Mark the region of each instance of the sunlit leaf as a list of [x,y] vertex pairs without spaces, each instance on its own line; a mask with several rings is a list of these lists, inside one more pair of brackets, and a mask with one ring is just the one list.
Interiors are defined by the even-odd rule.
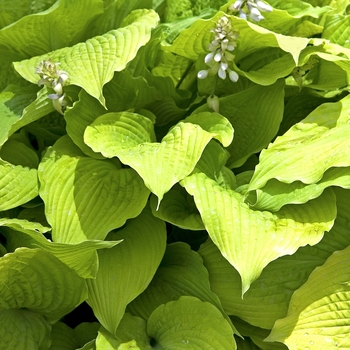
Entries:
[[350,306],[349,299],[349,254],[350,248],[348,247],[341,251],[334,252],[324,264],[313,271],[306,283],[295,292],[291,299],[288,313],[286,317],[276,322],[271,333],[266,340],[283,342],[290,348],[302,347],[312,349],[319,349],[325,345],[330,348],[348,348],[350,345],[350,340],[348,336],[350,330],[349,315],[349,310]]
[[66,71],[69,76],[69,83],[83,88],[92,96],[99,100],[102,105],[105,106],[105,100],[102,93],[102,89],[105,84],[112,79],[114,72],[123,70],[128,62],[134,58],[139,48],[147,43],[150,38],[151,29],[155,27],[159,18],[157,14],[152,10],[137,10],[138,16],[134,22],[125,27],[109,31],[108,33],[89,39],[85,42],[77,44],[71,47],[57,50],[52,53],[34,57],[28,60],[14,63],[15,70],[26,79],[33,83],[37,83],[40,77],[35,74],[35,69],[41,61],[50,57],[52,61],[60,63],[60,69]]
[[152,142],[154,138],[152,123],[147,117],[143,118],[131,113],[123,112],[113,115],[106,115],[96,119],[94,123],[85,130],[85,142],[96,152],[100,152],[107,157],[118,157],[121,162],[128,165],[137,171],[144,181],[146,186],[158,197],[158,205],[165,193],[176,183],[191,173],[199,159],[205,147],[213,137],[227,146],[231,141],[233,136],[233,130],[227,119],[218,114],[205,112],[188,117],[184,122],[180,122],[170,130],[160,143]]
[[348,167],[350,163],[348,155],[348,150],[350,146],[350,128],[348,123],[349,117],[349,97],[346,97],[342,100],[335,103],[327,103],[323,104],[314,110],[309,116],[299,123],[295,124],[292,128],[283,135],[277,138],[267,149],[262,151],[260,157],[260,161],[257,167],[249,187],[250,191],[262,188],[269,180],[274,178],[282,182],[290,184],[294,181],[300,181],[306,184],[316,183],[321,180],[326,170],[332,167]]
[[238,193],[221,187],[214,180],[210,179],[201,172],[190,176],[180,182],[193,197],[200,213],[205,226],[212,240],[218,247],[223,255],[237,270],[240,274],[242,279],[242,295],[248,290],[251,283],[257,279],[266,265],[280,256],[293,254],[299,247],[307,244],[314,245],[322,239],[324,232],[330,230],[336,215],[335,197],[332,191],[326,191],[318,199],[299,206],[286,206],[275,214],[265,211],[255,211],[250,209],[248,205],[243,202],[243,197]]
[[86,157],[73,143],[68,137],[63,137],[51,148],[47,152],[39,167],[39,179],[41,184],[40,195],[44,199],[47,219],[52,227],[52,233],[53,241],[64,243],[78,243],[88,239],[104,239],[111,230],[122,226],[127,219],[137,216],[145,206],[149,193],[142,180],[133,169],[121,169],[119,163],[108,160],[98,160]]
[[349,230],[350,218],[349,213],[350,197],[347,190],[335,188],[337,203],[337,216],[335,223],[330,232],[326,233],[321,241],[314,246],[307,246],[299,248],[294,254],[281,257],[268,264],[264,269],[261,275],[251,286],[242,299],[241,294],[241,281],[238,273],[222,255],[216,246],[209,240],[199,248],[199,252],[203,259],[205,267],[208,269],[211,288],[219,297],[226,312],[230,315],[235,315],[255,326],[271,330],[276,320],[286,316],[291,296],[295,290],[305,283],[311,272],[318,266],[322,265],[334,251],[346,248],[350,243]]

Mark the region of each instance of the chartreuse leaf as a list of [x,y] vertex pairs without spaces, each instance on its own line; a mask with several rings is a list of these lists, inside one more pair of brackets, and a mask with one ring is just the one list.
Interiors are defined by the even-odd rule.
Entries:
[[350,204],[350,197],[347,190],[335,188],[337,203],[337,217],[332,228],[317,245],[301,247],[293,255],[281,257],[273,261],[265,267],[260,277],[254,281],[242,300],[241,295],[241,283],[239,274],[222,255],[216,246],[209,240],[200,247],[199,252],[203,259],[205,267],[208,269],[211,288],[219,297],[226,312],[230,315],[235,315],[255,326],[271,330],[276,320],[286,316],[291,296],[295,290],[305,283],[311,272],[318,266],[322,265],[334,251],[346,248],[350,243],[348,229],[350,222],[350,214],[348,209]]
[[[278,130],[283,116],[284,104],[284,80],[280,80],[270,86],[255,86],[235,94],[219,98],[220,104],[220,113],[227,118],[234,128],[235,135],[233,141],[227,148],[231,155],[227,165],[229,168],[241,166],[247,160],[250,155],[260,151],[268,145],[276,134]],[[196,112],[208,111],[209,107],[205,104],[197,109]]]
[[25,308],[37,312],[45,317],[52,324],[71,311],[87,298],[87,291],[84,279],[78,276],[76,272],[63,263],[50,253],[40,249],[18,248],[15,252],[7,254],[0,259],[0,275],[2,283],[0,286],[0,309],[21,309]]
[[277,341],[282,342],[290,348],[298,348],[302,347],[312,349],[319,349],[323,347],[332,348],[350,348],[350,340],[348,336],[350,331],[349,312],[349,300],[350,296],[349,287],[350,274],[349,273],[349,256],[350,246],[343,250],[334,252],[323,265],[314,270],[305,284],[295,291],[291,299],[287,315],[284,319],[277,320],[270,334],[266,340],[272,342]]
[[233,336],[231,327],[217,308],[209,302],[204,302],[192,296],[184,296],[175,301],[171,301],[158,307],[151,315],[147,323],[147,332],[149,336],[156,340],[161,349],[187,349],[200,350],[223,349],[236,349],[236,345]]
[[126,312],[120,323],[116,332],[116,336],[114,336],[101,326],[99,330],[98,335],[96,339],[96,345],[97,349],[112,350],[116,349],[121,350],[127,350],[131,349],[138,350],[136,349],[143,350],[153,349],[150,343],[150,339],[146,332],[146,321],[140,317],[134,316]]
[[51,326],[45,318],[45,317],[40,314],[27,309],[0,309],[0,336],[1,340],[0,345],[0,350],[16,349],[20,350],[35,349],[49,349],[51,342],[50,336]]
[[329,231],[336,216],[336,210],[334,194],[331,190],[325,192],[319,198],[299,206],[286,206],[276,213],[251,210],[248,205],[244,203],[242,195],[231,190],[225,189],[201,172],[190,176],[181,181],[181,185],[193,196],[205,226],[212,240],[218,247],[223,255],[238,271],[242,280],[242,295],[248,290],[252,282],[258,278],[266,265],[280,256],[293,254],[299,247],[307,244],[314,245],[321,240],[325,231]]
[[266,20],[259,22],[261,26],[272,31],[286,35],[305,37],[312,37],[317,34],[321,34],[323,30],[322,21],[324,15],[332,9],[326,5],[321,5],[314,7],[307,3],[299,0],[291,0],[287,2],[273,0],[268,2],[274,9],[271,13],[265,12],[263,14]]
[[69,244],[52,242],[46,239],[42,234],[50,230],[49,229],[37,223],[16,219],[0,218],[0,226],[4,226],[10,228],[10,232],[6,231],[4,234],[6,238],[6,245],[9,250],[14,250],[19,247],[24,246],[30,248],[37,248],[39,247],[49,252],[75,271],[80,276],[84,278],[95,278],[98,268],[98,257],[96,251],[99,249],[110,248],[121,242],[121,241],[114,242],[108,241],[87,240],[76,244]]
[[[172,300],[176,300],[185,295],[196,297],[201,300],[210,302],[219,309],[230,324],[232,323],[221,306],[219,298],[211,291],[207,271],[204,267],[202,259],[197,252],[191,250],[187,244],[178,242],[172,244],[168,244],[164,257],[151,283],[145,291],[129,304],[128,309],[132,314],[138,315],[147,320],[153,311],[160,305]],[[232,325],[233,331],[237,332]]]
[[331,41],[332,42],[345,47],[350,48],[349,42],[346,38],[350,37],[350,17],[341,15],[334,15],[332,16],[327,16],[326,18],[325,27],[323,32],[322,37]]
[[[141,46],[145,45],[149,41],[150,37],[151,29],[157,25],[159,18],[156,12],[152,10],[136,10],[137,16],[134,14],[134,22],[125,27],[109,31],[108,33],[89,39],[85,42],[79,43],[71,47],[60,49],[52,52],[49,56],[53,61],[60,63],[60,68],[68,73],[70,84],[76,85],[81,87],[92,96],[99,100],[102,105],[105,106],[105,100],[102,93],[102,89],[105,84],[112,79],[114,72],[123,70],[128,62],[132,60]],[[18,73],[28,80],[33,83],[37,83],[39,77],[35,73],[35,69],[41,60],[49,58],[47,54],[41,56],[37,56],[25,61],[15,62],[14,66]]]
[[74,350],[78,348],[78,345],[75,339],[75,337],[74,330],[62,322],[56,322],[52,327],[52,329],[50,335],[52,342],[50,348],[49,346],[49,350]]
[[247,198],[254,209],[261,210],[278,211],[283,206],[290,203],[295,204],[304,203],[311,199],[317,198],[323,192],[325,188],[332,186],[338,186],[349,189],[350,187],[350,171],[349,167],[333,167],[327,170],[326,170],[322,178],[319,182],[313,184],[307,185],[299,181],[295,181],[289,184],[281,182],[276,179],[269,180],[265,186],[261,189],[256,190],[254,194],[249,194]]
[[85,132],[85,142],[96,152],[100,152],[106,157],[118,157],[121,162],[128,165],[137,171],[144,181],[146,186],[158,197],[158,205],[166,192],[176,183],[192,172],[204,149],[212,138],[218,139],[226,147],[233,139],[233,129],[228,120],[219,114],[207,112],[194,115],[175,125],[162,140],[161,143],[154,142],[153,125],[148,118],[136,115],[129,112],[121,112],[114,115],[108,114],[97,119]]
[[278,137],[267,149],[261,152],[259,164],[257,166],[253,177],[249,186],[250,191],[261,189],[271,179],[276,179],[284,183],[290,184],[295,181],[300,181],[305,184],[314,184],[319,182],[327,170],[333,167],[348,167],[350,163],[348,155],[348,149],[350,146],[350,128],[348,123],[350,110],[349,105],[350,98],[346,97],[339,102],[323,104],[314,110],[309,116],[299,123],[296,124],[282,136]]
[[118,163],[110,160],[98,160],[86,157],[81,152],[73,143],[68,136],[64,136],[56,142],[54,146],[49,148],[39,166],[40,194],[45,203],[45,210],[48,221],[52,227],[52,237],[54,242],[69,243],[77,243],[87,240],[104,239],[111,230],[122,226],[127,219],[137,216],[145,206],[149,193],[142,180],[133,169],[122,169]]
[[124,315],[127,304],[144,291],[152,279],[159,265],[165,251],[166,239],[166,231],[164,222],[154,217],[147,206],[142,213],[136,218],[128,222],[120,231],[110,233],[107,238],[113,240],[118,240],[123,239],[123,242],[119,245],[110,249],[99,251],[99,269],[95,280],[87,280],[89,297],[87,301],[92,308],[95,315],[103,326],[113,335],[115,336],[119,324]]
[[[103,3],[93,0],[78,0],[73,2],[68,0],[59,0],[52,7],[40,13],[28,15],[21,18],[10,26],[3,28],[0,32],[0,45],[15,53],[21,58],[25,58],[43,54],[60,48],[74,44],[80,41],[84,35],[84,31],[90,21],[99,14],[103,12]],[[53,31],[58,35],[52,35]]]
[[38,195],[38,185],[37,170],[19,165],[16,166],[0,159],[0,210],[2,211],[14,208],[27,202],[34,198]]

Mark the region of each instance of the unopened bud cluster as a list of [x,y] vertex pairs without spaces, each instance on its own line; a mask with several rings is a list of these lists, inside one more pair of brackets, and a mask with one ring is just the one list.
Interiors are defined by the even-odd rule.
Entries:
[[199,71],[197,75],[199,79],[203,79],[210,75],[217,75],[222,79],[226,79],[227,73],[231,81],[236,82],[239,78],[238,74],[229,68],[229,63],[232,62],[235,56],[231,53],[237,45],[238,33],[233,31],[229,18],[223,15],[219,20],[215,28],[211,30],[215,35],[214,40],[209,44],[208,48],[211,52],[206,55],[204,61],[211,68]]
[[54,89],[55,94],[49,94],[48,97],[53,101],[53,105],[59,113],[63,114],[65,109],[68,104],[66,97],[64,92],[63,94],[63,87],[68,79],[68,73],[62,70],[57,69],[59,63],[53,63],[51,59],[41,61],[36,69],[36,73],[42,78],[38,81],[38,85],[40,86],[44,85]]
[[259,21],[263,19],[264,19],[260,11],[265,12],[270,12],[274,9],[268,4],[267,4],[260,0],[237,0],[234,4],[230,5],[229,10],[233,12],[235,11],[239,11],[239,17],[245,19],[249,18],[254,21]]

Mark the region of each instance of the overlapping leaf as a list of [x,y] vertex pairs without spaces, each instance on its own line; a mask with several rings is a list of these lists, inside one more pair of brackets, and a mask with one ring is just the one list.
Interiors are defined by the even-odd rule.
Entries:
[[24,167],[20,165],[16,166],[4,161],[0,159],[0,210],[2,211],[14,208],[27,202],[34,198],[38,195],[38,185],[37,170]]
[[137,171],[144,181],[146,186],[157,196],[160,203],[164,194],[176,183],[192,172],[204,149],[212,138],[218,139],[225,146],[229,145],[233,137],[233,130],[227,119],[218,114],[208,112],[192,115],[172,128],[160,143],[153,142],[154,136],[151,121],[147,118],[126,112],[98,117],[93,124],[85,130],[85,142],[96,152],[100,152],[107,157],[118,157],[121,162],[130,166]]
[[135,314],[140,316],[145,319],[148,319],[153,311],[159,306],[172,300],[176,300],[185,295],[189,296],[193,296],[201,300],[210,302],[219,309],[230,324],[232,324],[224,311],[219,300],[215,294],[211,291],[207,272],[199,255],[195,252],[191,250],[189,246],[183,243],[178,242],[168,246],[162,261],[149,287],[129,305],[128,310]]
[[98,160],[86,157],[73,143],[67,135],[59,140],[53,147],[48,150],[39,167],[39,179],[41,184],[40,195],[44,199],[47,219],[52,227],[52,237],[55,242],[68,243],[78,243],[88,239],[104,239],[111,230],[122,226],[127,219],[137,216],[145,206],[149,193],[148,189],[144,185],[141,178],[131,169],[121,169],[119,163],[108,160]]
[[3,350],[14,349],[23,350],[40,348],[43,349],[48,349],[51,343],[50,336],[51,326],[43,316],[35,312],[24,309],[13,309],[3,310],[0,310],[0,338],[1,336],[0,349]]
[[293,254],[299,247],[307,244],[314,245],[322,239],[324,232],[330,230],[336,215],[335,199],[332,191],[326,191],[317,199],[299,206],[286,206],[277,213],[263,212],[251,210],[243,201],[243,196],[234,191],[225,189],[202,173],[191,175],[180,182],[193,197],[200,213],[205,226],[212,240],[218,247],[223,255],[239,272],[242,280],[242,295],[248,290],[252,282],[257,279],[266,265],[281,256]]
[[319,349],[325,346],[331,348],[350,348],[350,340],[348,336],[350,329],[349,314],[350,304],[349,279],[350,281],[349,268],[349,255],[350,247],[345,248],[347,249],[333,253],[324,265],[315,269],[310,276],[307,282],[294,293],[292,297],[286,318],[277,321],[274,326],[271,333],[266,340],[283,342],[289,348],[308,347],[310,350],[315,349]]
[[48,232],[49,228],[43,226],[38,223],[30,222],[26,220],[2,218],[0,221],[0,225],[12,229],[8,232],[4,232],[6,239],[6,246],[10,251],[14,251],[17,247],[40,248],[49,252],[75,271],[80,276],[84,278],[95,278],[98,268],[98,259],[96,251],[99,249],[110,248],[121,242],[99,241],[88,240],[75,244],[69,244],[52,242],[46,239],[43,235],[43,233]]
[[89,296],[87,301],[92,308],[96,316],[102,325],[113,335],[115,335],[119,324],[124,315],[127,304],[145,290],[153,277],[164,254],[166,241],[166,235],[165,224],[160,220],[153,217],[149,208],[146,207],[144,211],[135,219],[129,221],[123,229],[117,232],[111,233],[108,238],[114,240],[118,240],[123,239],[123,242],[119,245],[110,249],[99,251],[99,268],[96,279],[87,281]]
[[[38,55],[77,43],[83,36],[88,23],[99,14],[103,12],[103,3],[93,0],[79,0],[72,2],[68,0],[60,0],[47,10],[40,13],[25,16],[10,26],[3,28],[0,32],[0,47],[4,48],[17,54],[19,59],[22,59]],[[51,34],[54,32],[58,33],[55,35]]]
[[276,320],[286,316],[291,296],[295,290],[305,283],[311,272],[318,266],[322,265],[334,251],[346,248],[350,243],[350,238],[348,232],[350,218],[348,209],[350,198],[347,190],[335,188],[337,203],[337,217],[335,223],[330,232],[326,233],[320,243],[314,246],[301,247],[293,255],[280,257],[265,267],[260,277],[254,281],[242,300],[241,293],[241,283],[239,274],[222,255],[216,246],[209,240],[200,247],[199,252],[203,259],[205,267],[208,269],[211,287],[214,293],[218,295],[226,312],[230,315],[235,315],[255,326],[271,330]]
[[[350,128],[348,123],[349,115],[349,96],[336,103],[326,103],[318,107],[310,115],[272,143],[267,150],[261,152],[260,161],[249,186],[250,191],[257,190],[257,203],[252,203],[258,205],[260,196],[263,202],[260,207],[265,208],[277,209],[286,203],[303,203],[309,199],[317,197],[325,187],[332,185],[342,186],[348,188],[348,168],[350,164],[348,155],[350,146]],[[271,203],[270,193],[276,197],[276,203]],[[267,194],[263,193],[265,184]],[[275,180],[267,182],[272,179],[277,179],[279,183]],[[270,206],[265,202],[270,202]]]
[[161,348],[168,349],[175,348],[180,350],[189,348],[195,350],[228,349],[236,350],[236,345],[232,334],[232,330],[229,324],[223,317],[219,310],[210,303],[201,301],[194,297],[184,296],[175,301],[171,301],[158,307],[151,315],[147,324],[147,331],[150,337],[154,338]]
[[50,58],[55,62],[60,62],[60,68],[68,73],[70,84],[76,85],[82,87],[92,96],[99,100],[102,105],[105,106],[105,100],[102,94],[102,89],[105,84],[112,79],[114,72],[123,70],[128,62],[134,58],[139,48],[147,43],[150,38],[151,29],[157,25],[159,17],[153,10],[137,10],[137,18],[135,18],[135,22],[125,27],[110,31],[106,34],[89,39],[83,43],[79,43],[71,47],[57,50],[45,55],[37,56],[25,61],[15,62],[14,66],[18,73],[28,80],[33,83],[37,83],[39,77],[35,73],[35,69],[41,60]]
[[71,311],[87,298],[87,291],[84,279],[78,276],[75,271],[71,269],[51,254],[41,249],[18,248],[14,253],[7,254],[0,259],[0,271],[2,283],[0,287],[0,309],[4,310],[13,309],[26,309],[37,312],[46,317],[49,322],[55,322]]
[[[261,86],[256,86],[238,93],[220,98],[220,113],[228,119],[234,128],[235,134],[233,141],[227,148],[232,157],[228,160],[228,167],[237,167],[243,164],[250,155],[260,151],[268,145],[276,134],[282,119],[283,114],[284,96],[284,81],[280,80],[272,85],[267,87]],[[195,111],[200,112],[209,110],[208,105],[203,105]]]
[[99,329],[98,336],[96,339],[96,345],[97,349],[111,350],[118,349],[122,350],[133,349],[145,350],[152,349],[152,347],[150,344],[150,339],[146,332],[146,321],[139,317],[126,313],[120,322],[120,323],[115,336],[111,334],[105,329],[102,327]]

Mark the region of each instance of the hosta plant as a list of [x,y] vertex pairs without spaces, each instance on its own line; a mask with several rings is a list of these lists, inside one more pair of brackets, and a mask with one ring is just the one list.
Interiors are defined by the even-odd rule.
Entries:
[[350,43],[350,8],[347,0],[229,0],[166,0],[0,0],[0,350],[178,349],[209,350],[350,349]]

